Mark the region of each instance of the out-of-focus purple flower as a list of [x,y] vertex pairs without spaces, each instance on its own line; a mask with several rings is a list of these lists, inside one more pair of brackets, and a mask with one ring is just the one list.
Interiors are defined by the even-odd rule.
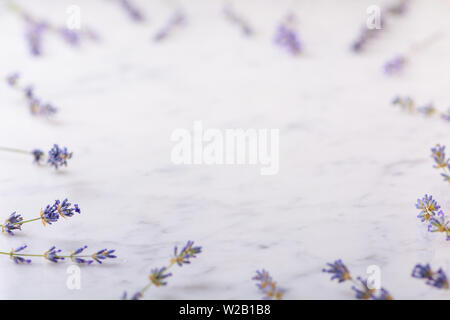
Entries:
[[450,160],[446,158],[445,147],[446,146],[441,146],[438,144],[433,148],[431,149],[432,155],[431,155],[435,162],[434,168],[435,168],[439,169],[448,167]]
[[45,21],[39,22],[34,20],[30,18],[26,18],[26,38],[28,42],[29,47],[31,55],[37,56],[41,55],[42,51],[42,40],[44,32],[48,30],[48,25]]
[[224,14],[227,19],[232,23],[233,23],[239,27],[244,35],[249,36],[253,34],[253,30],[249,23],[244,19],[237,14],[230,5],[226,5],[223,9]]
[[434,287],[440,289],[448,289],[449,287],[448,280],[446,275],[444,271],[440,268],[437,272],[433,272],[429,264],[423,265],[417,264],[414,268],[412,273],[412,277],[420,279],[427,279],[426,284]]
[[26,246],[28,245],[24,245],[22,246],[17,248],[10,251],[10,258],[17,264],[27,264],[31,263],[31,260],[29,259],[24,258],[20,256],[14,255],[21,251],[28,247]]
[[97,262],[102,265],[102,261],[100,260],[104,260],[108,258],[116,258],[116,257],[113,253],[116,251],[114,250],[102,249],[92,255],[92,258]]
[[323,269],[322,272],[324,272],[332,274],[331,280],[337,279],[339,283],[349,280],[353,279],[352,278],[348,269],[342,261],[340,258],[339,260],[337,260],[333,263],[327,263],[329,269]]
[[269,273],[263,269],[260,271],[256,271],[256,275],[251,279],[258,282],[256,285],[261,291],[264,295],[263,299],[274,299],[281,300],[283,295],[285,290],[278,288],[277,284],[273,280]]
[[186,16],[183,11],[179,10],[177,10],[169,19],[163,27],[154,35],[153,40],[154,42],[158,42],[163,40],[166,39],[175,28],[181,26],[185,24],[187,20]]
[[412,112],[415,110],[415,104],[414,100],[410,97],[407,96],[405,97],[396,96],[393,100],[392,103],[394,106],[399,106],[403,109],[407,111]]
[[372,294],[372,299],[375,300],[393,300],[393,298],[391,294],[386,290],[383,288],[381,288],[380,291],[379,295]]
[[123,9],[127,12],[131,19],[135,21],[142,21],[144,20],[144,16],[142,12],[138,9],[132,1],[128,0],[118,0],[118,1]]
[[158,268],[152,269],[150,272],[149,278],[152,283],[156,286],[164,286],[168,283],[165,281],[163,281],[167,278],[173,275],[171,274],[173,273],[166,273],[167,268],[165,267],[163,267],[159,269]]
[[369,41],[370,40],[376,37],[381,31],[381,29],[370,29],[365,26],[361,30],[359,35],[355,41],[352,44],[351,48],[353,52],[358,53],[364,50],[366,45]]
[[14,235],[13,230],[21,230],[22,223],[19,223],[23,221],[23,217],[15,212],[13,212],[1,227],[1,231],[9,233],[10,235]]
[[71,45],[76,46],[78,46],[80,42],[80,35],[74,30],[72,30],[66,27],[61,27],[63,28],[59,28],[59,32],[63,38],[68,43]]
[[44,258],[52,262],[57,263],[58,263],[58,260],[64,260],[64,257],[59,256],[58,253],[62,251],[61,250],[57,250],[55,246],[53,246],[43,254]]
[[385,74],[390,75],[398,74],[402,72],[407,62],[407,59],[403,56],[397,56],[387,62],[384,66],[384,70]]
[[442,113],[441,115],[442,119],[446,121],[450,121],[450,108],[449,108],[446,113]]
[[450,232],[449,227],[450,221],[447,221],[444,214],[442,210],[440,210],[436,215],[431,217],[429,221],[428,230],[430,232],[442,232],[446,233],[447,237],[447,240],[450,240]]
[[405,14],[408,8],[409,0],[401,0],[396,4],[395,4],[387,9],[388,12],[395,15],[400,15]]
[[423,106],[417,108],[417,111],[422,114],[426,116],[431,116],[437,113],[437,110],[432,103],[430,103]]
[[72,158],[73,153],[69,152],[68,151],[66,147],[61,148],[56,144],[54,144],[53,148],[48,152],[48,156],[47,163],[53,166],[57,169],[61,166],[67,166],[67,160]]
[[369,288],[368,284],[366,279],[361,279],[363,278],[359,277],[356,279],[358,280],[360,284],[360,288],[355,287],[357,286],[352,286],[352,290],[354,290],[356,294],[356,298],[359,299],[363,300],[367,300],[371,298],[375,291],[374,289]]
[[44,156],[45,155],[43,151],[39,149],[34,149],[31,153],[33,156],[35,164],[36,163],[40,163]]
[[293,15],[289,15],[277,28],[275,33],[274,42],[278,45],[285,49],[294,56],[302,52],[303,48],[302,44],[299,38],[298,32],[295,30],[294,23],[295,19]]
[[20,77],[20,74],[16,72],[15,73],[9,74],[6,79],[8,84],[13,87],[16,86],[18,81]]

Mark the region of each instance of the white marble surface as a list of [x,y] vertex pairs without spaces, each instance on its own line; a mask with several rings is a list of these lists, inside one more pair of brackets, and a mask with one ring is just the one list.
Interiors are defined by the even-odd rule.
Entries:
[[[285,299],[353,299],[349,286],[332,283],[321,270],[327,262],[342,258],[354,274],[364,274],[367,265],[380,265],[383,285],[397,298],[450,298],[450,293],[436,291],[409,276],[416,262],[429,262],[450,272],[449,256],[450,244],[441,237],[427,235],[416,218],[415,199],[431,192],[448,213],[450,209],[449,188],[432,168],[429,149],[437,143],[450,145],[448,123],[405,114],[389,105],[395,94],[409,94],[423,103],[433,100],[442,109],[450,105],[449,0],[413,0],[409,15],[395,20],[361,57],[349,53],[348,46],[364,22],[366,6],[382,1],[348,0],[282,1],[235,1],[235,8],[253,24],[257,35],[247,40],[221,16],[222,1],[182,1],[190,22],[166,42],[156,45],[148,41],[178,2],[136,0],[150,19],[139,26],[130,22],[120,9],[104,0],[54,0],[18,2],[37,14],[59,23],[65,23],[67,5],[74,4],[81,6],[83,22],[97,30],[104,37],[101,44],[86,44],[76,51],[52,36],[46,39],[44,57],[34,58],[28,54],[23,37],[23,23],[2,7],[0,14],[0,75],[19,70],[26,81],[36,85],[36,93],[57,105],[61,111],[53,122],[33,118],[27,111],[24,100],[4,83],[0,83],[0,145],[29,149],[46,148],[56,143],[68,146],[75,154],[67,169],[59,171],[33,166],[28,158],[15,154],[0,153],[0,211],[5,218],[14,210],[29,218],[37,215],[41,207],[57,198],[67,197],[82,206],[83,214],[45,228],[38,223],[26,225],[15,237],[0,234],[0,247],[5,250],[27,243],[30,251],[43,251],[52,245],[68,251],[86,243],[91,249],[116,248],[119,258],[111,263],[82,269],[82,290],[68,290],[66,284],[68,263],[56,265],[35,259],[32,265],[16,266],[6,257],[0,259],[0,299],[118,299],[124,290],[133,292],[145,285],[150,268],[166,265],[174,247],[192,238],[205,250],[190,266],[175,269],[167,287],[149,290],[146,299],[258,299],[260,295],[251,279],[256,269],[267,268],[286,291]],[[170,160],[170,133],[177,128],[191,128],[194,120],[202,120],[205,126],[215,128],[280,128],[280,174],[262,177],[257,166],[174,166]],[[416,56],[403,76],[387,79],[380,71],[385,60],[438,29],[446,31],[443,41]],[[275,25],[291,9],[299,17],[301,34],[306,50],[299,58],[292,58],[271,43]]]

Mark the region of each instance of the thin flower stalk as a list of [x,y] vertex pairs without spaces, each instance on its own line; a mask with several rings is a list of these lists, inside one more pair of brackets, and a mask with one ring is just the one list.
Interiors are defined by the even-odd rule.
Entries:
[[13,73],[8,76],[6,80],[9,86],[17,90],[22,93],[27,101],[28,106],[31,114],[35,116],[42,116],[47,118],[57,113],[57,108],[53,104],[46,102],[42,102],[42,100],[35,95],[34,91],[34,87],[30,85],[24,86],[20,85],[20,73]]
[[46,155],[41,149],[35,149],[31,151],[21,149],[6,147],[0,147],[0,151],[14,153],[23,154],[31,156],[36,164],[46,164],[51,167],[54,167],[56,170],[63,166],[66,167],[69,160],[73,157],[73,153],[68,151],[67,147],[60,147],[56,144],[51,148]]
[[[194,241],[188,241],[184,247],[179,251],[176,245],[174,249],[174,254],[170,261],[168,265],[161,268],[157,268],[151,269],[149,277],[149,282],[147,285],[130,297],[131,300],[137,300],[141,299],[149,288],[153,286],[158,287],[167,285],[166,279],[172,276],[172,273],[168,273],[169,269],[176,265],[180,267],[186,264],[190,264],[192,258],[196,258],[198,254],[202,252],[202,247],[198,246],[194,247]],[[127,294],[125,291],[121,299],[127,299]]]
[[445,272],[440,267],[437,272],[432,270],[429,264],[424,265],[418,264],[414,267],[411,276],[418,279],[422,279],[426,280],[426,284],[435,288],[439,289],[448,290],[449,288],[449,284],[448,279]]
[[424,117],[431,118],[436,117],[441,119],[445,121],[450,121],[450,110],[443,112],[436,108],[432,102],[422,105],[418,105],[412,97],[406,96],[396,96],[392,101],[392,105],[396,107],[400,107],[404,111],[408,112],[412,114],[416,114],[415,113],[423,115]]
[[187,20],[187,18],[185,14],[182,10],[178,9],[172,15],[167,21],[163,27],[157,31],[157,32],[153,37],[153,41],[156,42],[160,42],[168,38],[174,31],[180,27],[185,25]]
[[22,230],[22,225],[28,223],[37,221],[41,221],[44,227],[48,224],[50,225],[58,221],[60,217],[65,219],[72,217],[76,213],[80,214],[81,210],[77,204],[72,205],[67,199],[62,200],[64,201],[56,200],[53,204],[45,206],[45,209],[41,209],[39,217],[31,219],[25,220],[23,219],[22,215],[18,214],[15,212],[11,213],[9,217],[0,226],[2,233],[7,233],[12,236],[18,230]]
[[43,41],[45,34],[52,33],[61,37],[65,42],[74,47],[79,46],[83,38],[86,39],[97,41],[99,38],[97,33],[89,29],[85,28],[79,30],[75,29],[70,29],[66,26],[57,26],[53,25],[44,19],[37,18],[31,14],[12,0],[7,0],[7,7],[10,11],[15,13],[24,20],[26,27],[25,37],[28,44],[31,55],[36,56],[42,55],[43,51]]
[[256,285],[264,296],[263,295],[263,299],[269,299],[281,300],[285,291],[285,290],[278,287],[276,283],[268,272],[263,269],[260,271],[256,271],[256,275],[251,279],[257,281]]
[[337,283],[350,282],[354,284],[351,288],[355,293],[356,299],[365,300],[392,300],[393,298],[386,289],[382,288],[378,290],[373,288],[368,282],[368,279],[364,279],[360,277],[354,279],[351,275],[349,270],[343,262],[339,259],[332,263],[327,263],[327,268],[325,268],[321,271],[332,274],[331,280],[336,280],[339,282]]
[[31,258],[43,258],[54,263],[57,263],[62,261],[69,260],[77,264],[82,265],[91,265],[94,261],[101,264],[107,259],[113,259],[118,257],[114,254],[115,250],[102,249],[91,254],[82,254],[87,247],[88,246],[84,246],[79,248],[73,251],[68,254],[61,254],[61,250],[60,250],[53,246],[41,254],[22,253],[27,247],[27,245],[24,245],[12,250],[9,252],[0,251],[0,255],[6,255],[10,257],[16,264],[28,264],[32,262]]

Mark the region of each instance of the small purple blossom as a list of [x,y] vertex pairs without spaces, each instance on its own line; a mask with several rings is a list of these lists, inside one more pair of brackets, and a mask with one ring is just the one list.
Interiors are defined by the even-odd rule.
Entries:
[[430,232],[445,232],[447,236],[447,240],[450,240],[450,232],[449,227],[450,221],[447,221],[444,214],[442,210],[440,210],[436,215],[431,217],[429,221],[428,230]]
[[381,287],[379,295],[372,294],[372,299],[375,300],[393,300],[393,298],[389,292],[386,289],[382,288]]
[[437,272],[433,272],[429,264],[423,265],[417,264],[414,268],[412,272],[412,277],[420,279],[427,279],[426,284],[435,287],[439,289],[448,289],[449,287],[448,280],[446,275],[444,271],[440,268]]
[[42,222],[44,226],[47,224],[51,224],[58,221],[60,216],[64,218],[73,216],[75,212],[76,213],[82,213],[79,207],[76,203],[72,208],[72,204],[68,200],[67,198],[62,201],[57,200],[51,205],[47,205],[45,209],[41,211],[40,215]]
[[40,163],[44,156],[45,155],[43,151],[39,149],[34,149],[31,153],[33,156],[35,164],[36,163]]
[[256,275],[251,279],[258,282],[256,285],[264,295],[263,299],[274,299],[281,300],[283,295],[285,290],[278,288],[277,284],[273,280],[269,273],[263,269],[260,271],[256,271]]
[[432,154],[431,155],[435,162],[436,163],[434,167],[435,168],[439,169],[448,167],[450,163],[450,159],[446,158],[445,147],[438,144],[433,148],[431,150]]
[[296,55],[302,52],[303,48],[297,32],[294,27],[294,22],[295,18],[290,14],[277,28],[275,33],[274,42],[281,47],[287,50],[291,55]]
[[382,29],[370,29],[365,26],[361,29],[361,30],[359,35],[356,40],[352,43],[351,48],[353,52],[358,53],[364,50],[365,47],[369,41],[377,36],[381,30]]
[[118,0],[118,1],[121,6],[130,17],[132,20],[140,22],[139,21],[144,21],[144,17],[142,13],[135,5],[132,1],[128,0]]
[[441,208],[431,195],[429,196],[426,194],[422,199],[418,199],[416,204],[415,207],[421,211],[417,217],[423,222],[426,221],[428,222],[432,217],[436,216],[438,210]]
[[407,62],[407,59],[403,56],[397,56],[387,62],[384,66],[384,70],[385,74],[390,75],[392,75],[397,74],[402,72]]
[[352,278],[348,269],[342,261],[340,258],[339,260],[337,260],[333,263],[326,263],[329,267],[329,269],[322,269],[322,272],[331,273],[332,275],[331,280],[337,279],[339,283],[349,280],[353,279]]
[[159,269],[158,268],[152,269],[150,272],[149,278],[152,284],[153,283],[156,287],[168,285],[166,284],[168,283],[164,280],[167,278],[173,275],[171,274],[173,273],[166,273],[167,268],[165,267],[163,267]]
[[14,235],[13,230],[21,230],[21,226],[22,226],[21,222],[23,221],[23,217],[15,212],[13,212],[1,227],[1,232],[6,232],[11,235]]
[[425,105],[418,108],[417,109],[418,112],[426,116],[430,116],[434,115],[437,111],[437,110],[432,103],[429,103]]
[[26,39],[28,43],[29,48],[31,55],[38,56],[42,54],[42,42],[43,34],[47,31],[49,26],[46,22],[42,21],[36,21],[28,17],[26,19]]
[[10,251],[10,258],[17,264],[27,264],[31,263],[31,260],[29,259],[24,258],[20,256],[15,255],[16,253],[21,251],[28,247],[26,246],[28,245],[24,245],[22,246],[17,248]]
[[47,163],[53,166],[57,169],[62,166],[67,166],[67,160],[72,158],[73,153],[68,151],[66,147],[61,148],[56,144],[54,144],[53,148],[48,152],[48,156]]
[[85,259],[85,257],[83,256],[78,256],[87,248],[86,244],[85,246],[79,248],[74,251],[71,252],[70,257],[72,261],[78,264],[83,265],[89,265],[94,261],[92,260]]
[[61,250],[57,250],[55,246],[53,246],[43,254],[44,258],[52,262],[57,263],[58,263],[59,260],[64,260],[64,257],[59,256],[58,253],[62,251]]
[[112,250],[102,249],[92,255],[92,257],[94,260],[100,264],[102,264],[102,261],[100,260],[104,260],[108,258],[116,258],[116,256],[112,254],[116,251],[114,250]]
[[193,247],[194,242],[192,241],[188,241],[187,243],[179,253],[178,254],[178,250],[177,246],[175,246],[174,251],[174,256],[171,261],[173,263],[177,263],[180,267],[184,264],[189,264],[191,258],[196,258],[196,254],[201,253],[202,248],[200,246],[196,247]]
[[16,86],[18,81],[20,77],[20,74],[16,72],[15,73],[9,74],[6,79],[9,86],[10,85],[12,87]]
[[449,108],[446,113],[442,113],[441,115],[442,119],[446,121],[450,121],[450,108]]
[[374,289],[369,288],[367,281],[367,279],[363,279],[360,277],[358,277],[357,280],[358,280],[360,284],[360,288],[355,287],[357,286],[352,286],[352,290],[354,290],[356,294],[356,298],[359,299],[364,300],[368,300],[371,298],[375,291]]

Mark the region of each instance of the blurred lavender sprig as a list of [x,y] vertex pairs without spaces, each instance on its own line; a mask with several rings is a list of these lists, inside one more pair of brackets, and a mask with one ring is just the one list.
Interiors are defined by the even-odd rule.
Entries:
[[81,42],[82,39],[87,39],[97,41],[99,38],[97,33],[90,29],[85,28],[80,30],[74,29],[70,29],[66,26],[55,26],[46,20],[35,17],[11,0],[8,0],[8,8],[13,12],[17,13],[25,22],[25,38],[28,44],[30,52],[33,56],[40,56],[43,52],[42,48],[44,35],[51,33],[58,35],[66,42],[72,46],[78,46]]
[[263,295],[263,299],[272,299],[281,300],[283,296],[284,292],[284,290],[278,287],[276,282],[274,281],[273,280],[269,273],[263,269],[260,271],[256,271],[256,275],[251,279],[257,281],[257,286],[264,296]]
[[22,215],[18,214],[15,212],[11,213],[10,215],[0,227],[2,232],[5,232],[13,236],[16,230],[22,230],[21,228],[23,224],[40,220],[44,226],[57,222],[60,217],[65,218],[72,217],[76,213],[80,214],[82,212],[77,204],[72,205],[66,197],[63,201],[57,200],[52,204],[46,206],[45,209],[41,209],[39,217],[27,220],[23,219]]
[[448,112],[449,114],[439,111],[432,102],[422,105],[418,106],[412,98],[408,96],[396,96],[392,101],[392,105],[400,107],[402,110],[407,111],[411,113],[417,113],[422,115],[426,117],[433,117],[437,116],[443,120],[450,121],[450,109]]
[[153,41],[155,42],[159,42],[168,38],[171,33],[176,29],[179,27],[183,26],[186,24],[187,18],[183,10],[177,9],[167,21],[163,27],[157,31],[157,32],[153,37]]
[[135,4],[132,0],[115,0],[133,21],[140,22],[144,20],[145,20],[144,15],[142,12]]
[[419,279],[423,279],[426,280],[426,284],[430,286],[434,287],[438,289],[449,289],[448,279],[445,273],[441,268],[437,271],[432,270],[429,264],[424,265],[418,264],[414,267],[412,273],[412,277]]
[[446,155],[445,150],[445,146],[442,146],[438,144],[433,148],[431,150],[431,156],[433,159],[435,163],[434,168],[444,171],[440,174],[444,179],[444,181],[450,182],[450,158],[447,158]]
[[303,46],[300,40],[298,33],[296,29],[296,17],[292,14],[288,14],[284,20],[279,24],[276,30],[274,38],[274,42],[282,48],[291,54],[296,55],[300,54],[303,50]]
[[336,280],[340,283],[351,281],[354,285],[350,288],[355,292],[356,299],[368,300],[370,299],[377,300],[392,300],[393,298],[386,289],[382,288],[378,290],[374,289],[368,284],[368,280],[357,276],[356,280],[350,275],[350,271],[342,261],[343,260],[339,259],[332,263],[327,264],[328,269],[325,268],[321,271],[332,274],[331,280]]
[[234,9],[230,5],[226,5],[223,9],[223,12],[228,21],[229,21],[237,26],[238,26],[242,33],[246,36],[250,36],[254,33],[253,29],[248,22],[242,17],[236,13]]
[[404,55],[397,55],[390,60],[385,63],[384,67],[384,71],[386,75],[390,76],[394,75],[399,74],[403,71],[408,60],[407,59]]
[[363,52],[369,42],[374,39],[379,35],[390,20],[391,16],[397,16],[405,14],[407,11],[409,0],[399,0],[397,3],[381,11],[383,15],[380,19],[380,29],[369,29],[366,25],[362,27],[360,32],[358,36],[351,46],[351,50],[356,53]]
[[34,163],[38,164],[42,164],[44,162],[51,167],[54,167],[56,170],[63,166],[67,166],[67,161],[73,157],[73,153],[68,151],[67,147],[60,147],[58,144],[54,144],[52,148],[48,152],[46,156],[43,151],[39,149],[35,149],[31,151],[7,147],[0,147],[0,151],[16,153],[30,155],[33,157]]
[[27,101],[29,109],[32,115],[40,116],[49,117],[53,115],[57,112],[57,108],[50,103],[42,103],[40,99],[35,96],[33,86],[29,85],[25,86],[21,86],[19,82],[20,82],[20,74],[16,72],[11,74],[7,76],[6,80],[9,86],[22,92]]
[[417,217],[423,222],[427,224],[428,232],[440,232],[446,234],[446,240],[450,242],[450,222],[444,213],[441,209],[440,205],[434,200],[432,196],[425,195],[423,198],[417,200],[416,207],[420,212]]
[[0,255],[9,255],[12,260],[17,264],[28,264],[32,262],[28,257],[34,257],[43,258],[51,262],[56,263],[69,259],[73,262],[77,264],[84,265],[89,265],[95,261],[101,264],[103,260],[108,259],[113,259],[118,256],[114,255],[115,250],[104,249],[91,254],[84,255],[80,254],[88,247],[84,246],[74,251],[69,254],[61,254],[62,249],[61,251],[54,246],[47,250],[41,254],[33,254],[23,253],[22,251],[27,248],[27,245],[23,245],[23,246],[13,249],[9,252],[4,252],[0,251]]
[[[129,298],[132,300],[138,300],[142,298],[144,294],[152,285],[158,287],[167,285],[166,279],[173,275],[167,271],[175,265],[182,266],[186,264],[190,264],[192,258],[196,258],[198,254],[202,252],[202,247],[198,246],[194,246],[194,241],[188,241],[184,247],[179,251],[177,246],[175,246],[174,251],[174,256],[170,260],[169,265],[161,268],[157,268],[151,269],[149,277],[149,283],[143,288],[139,291],[134,294]],[[128,297],[127,292],[123,292],[122,299],[127,299]]]

